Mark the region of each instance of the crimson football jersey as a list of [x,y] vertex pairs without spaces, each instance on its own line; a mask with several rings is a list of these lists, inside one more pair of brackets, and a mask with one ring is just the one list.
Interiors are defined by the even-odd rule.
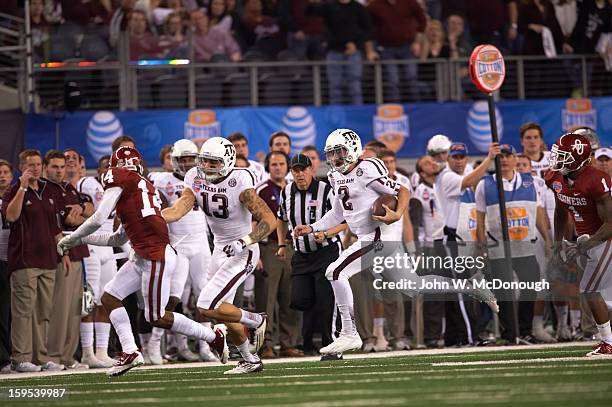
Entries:
[[161,202],[156,190],[150,181],[135,172],[122,168],[110,168],[102,178],[102,183],[105,190],[114,187],[119,187],[123,190],[116,207],[116,214],[120,219],[134,250],[140,257],[151,260],[163,260],[165,248],[169,243],[168,227],[161,215]]
[[548,171],[545,176],[545,180],[548,187],[552,189],[555,194],[557,205],[560,204],[572,214],[578,235],[588,234],[592,235],[596,233],[603,223],[597,212],[596,200],[606,194],[611,194],[612,183],[608,174],[591,166],[587,166],[570,187],[567,179],[558,172]]

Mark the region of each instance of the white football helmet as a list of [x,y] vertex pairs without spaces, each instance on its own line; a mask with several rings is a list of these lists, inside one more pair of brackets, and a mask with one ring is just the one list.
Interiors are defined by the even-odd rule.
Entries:
[[222,137],[212,137],[203,144],[200,150],[197,161],[199,175],[209,181],[213,181],[226,176],[233,170],[236,160],[236,151],[234,145],[228,140]]
[[193,166],[187,168],[186,164],[181,162],[180,158],[187,157],[194,157],[194,164],[195,166],[195,160],[198,155],[198,149],[196,145],[190,140],[186,139],[180,139],[174,143],[171,154],[171,159],[174,171],[178,174],[184,176],[188,170],[192,168]]
[[450,139],[447,136],[440,134],[432,136],[427,144],[427,154],[432,155],[447,152],[452,144]]
[[347,129],[337,129],[328,135],[324,150],[326,157],[327,164],[335,170],[342,172],[345,172],[351,164],[357,162],[362,153],[362,147],[360,137],[353,130]]

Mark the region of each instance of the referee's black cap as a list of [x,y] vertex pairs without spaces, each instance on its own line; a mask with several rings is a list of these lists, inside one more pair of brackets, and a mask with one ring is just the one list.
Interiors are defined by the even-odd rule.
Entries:
[[291,160],[290,164],[290,168],[292,169],[296,167],[300,167],[304,168],[308,167],[312,165],[311,161],[308,156],[307,156],[303,154],[296,154]]

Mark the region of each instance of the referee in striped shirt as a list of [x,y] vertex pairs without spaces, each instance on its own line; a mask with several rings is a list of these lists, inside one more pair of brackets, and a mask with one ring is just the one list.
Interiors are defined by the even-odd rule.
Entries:
[[[291,308],[303,311],[303,322],[302,333],[304,340],[304,353],[316,353],[312,339],[314,332],[320,331],[322,336],[322,346],[326,346],[333,341],[332,334],[332,321],[335,302],[332,287],[325,275],[326,267],[338,258],[340,249],[340,240],[338,236],[318,236],[317,241],[312,233],[293,240],[294,254],[292,258],[292,279]],[[277,254],[281,259],[285,257],[287,229],[293,230],[297,225],[308,225],[320,219],[331,207],[333,192],[329,185],[314,178],[314,172],[311,161],[306,155],[298,154],[289,162],[294,181],[290,183],[282,190],[278,216],[280,220],[277,230],[279,248]],[[334,355],[330,358],[338,358]]]

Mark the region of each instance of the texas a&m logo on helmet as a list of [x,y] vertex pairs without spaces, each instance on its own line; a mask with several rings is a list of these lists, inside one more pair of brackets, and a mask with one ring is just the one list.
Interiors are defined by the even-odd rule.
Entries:
[[591,152],[591,145],[588,139],[582,135],[572,133],[568,133],[560,137],[552,147],[549,161],[551,170],[559,172],[564,175],[577,171],[589,163]]

